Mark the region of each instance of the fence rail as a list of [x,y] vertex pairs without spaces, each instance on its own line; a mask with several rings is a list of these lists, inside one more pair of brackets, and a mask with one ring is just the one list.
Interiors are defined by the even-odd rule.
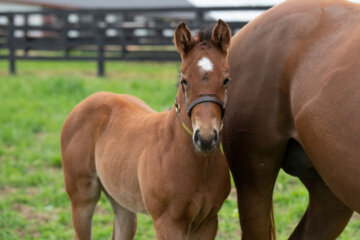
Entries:
[[[144,60],[167,61],[180,60],[173,46],[173,32],[175,28],[181,21],[185,21],[190,29],[199,29],[214,24],[215,20],[210,15],[215,11],[265,11],[271,6],[251,7],[243,7],[182,8],[124,9],[80,10],[29,12],[12,12],[0,13],[0,60],[9,60],[9,73],[16,74],[16,60],[41,60],[54,61],[63,60],[86,61],[97,61],[97,71],[99,76],[103,76],[105,72],[104,61],[139,61]],[[241,21],[228,22],[233,34],[248,22]]]

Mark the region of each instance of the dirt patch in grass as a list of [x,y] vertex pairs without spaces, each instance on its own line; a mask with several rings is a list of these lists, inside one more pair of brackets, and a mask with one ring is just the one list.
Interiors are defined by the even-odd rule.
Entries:
[[27,187],[25,192],[27,193],[25,194],[32,196],[38,194],[39,191],[38,187]]
[[114,213],[108,211],[104,208],[98,203],[95,208],[95,214],[104,215],[109,215]]
[[40,224],[43,224],[54,219],[54,216],[56,216],[58,211],[55,209],[51,210],[53,211],[43,212],[36,212],[34,208],[30,206],[18,203],[14,203],[12,206],[13,210],[17,212],[24,218],[31,221],[34,221]]
[[7,198],[7,196],[18,193],[19,189],[14,187],[6,186],[2,187],[4,188],[0,188],[0,200],[2,200],[6,198]]
[[[17,212],[29,223],[25,228],[17,229],[16,233],[22,240],[22,238],[32,236],[33,238],[37,238],[40,237],[39,229],[37,228],[41,225],[44,225],[50,222],[55,222],[56,215],[57,217],[60,212],[61,211],[58,209],[53,209],[50,211],[46,211],[40,212],[36,211],[34,207],[23,204],[17,203],[12,204],[12,209],[16,212]],[[28,189],[28,191],[35,191],[35,189]]]

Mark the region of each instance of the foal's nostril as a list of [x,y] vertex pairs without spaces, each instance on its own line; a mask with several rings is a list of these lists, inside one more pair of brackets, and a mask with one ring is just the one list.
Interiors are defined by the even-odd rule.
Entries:
[[219,139],[219,135],[217,130],[213,129],[215,130],[213,130],[214,138],[213,140],[217,143]]
[[194,134],[194,142],[197,143],[200,141],[200,131],[198,130],[196,130]]

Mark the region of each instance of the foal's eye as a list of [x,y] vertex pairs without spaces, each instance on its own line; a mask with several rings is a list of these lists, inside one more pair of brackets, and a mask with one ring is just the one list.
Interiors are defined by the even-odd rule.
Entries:
[[226,86],[228,84],[229,80],[229,78],[225,78],[224,82],[223,80],[223,85]]
[[181,80],[181,84],[183,84],[185,86],[189,85],[188,84],[186,80],[184,79]]

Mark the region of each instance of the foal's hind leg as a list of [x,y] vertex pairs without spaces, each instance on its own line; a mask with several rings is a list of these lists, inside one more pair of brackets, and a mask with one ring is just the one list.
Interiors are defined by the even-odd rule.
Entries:
[[309,197],[310,199],[308,207],[302,219],[289,239],[294,240],[301,239],[319,239],[328,240],[335,239],[338,237],[345,227],[352,215],[353,211],[346,206],[332,193],[319,176],[315,177],[304,177],[300,178],[309,191]]
[[114,222],[113,236],[112,239],[115,240],[133,240],[135,236],[136,232],[137,224],[137,217],[136,213],[132,212],[118,204],[113,198],[106,193],[105,193],[112,206],[115,215]]
[[218,227],[218,216],[214,216],[216,217],[213,217],[207,221],[194,233],[190,234],[189,240],[208,240],[215,239]]
[[83,154],[87,151],[79,151],[79,148],[69,147],[66,150],[62,149],[62,155],[65,184],[66,191],[71,201],[72,219],[73,225],[75,232],[75,239],[80,240],[91,240],[91,222],[95,207],[101,195],[101,185],[97,177],[94,164],[92,164],[92,158],[91,154]]
[[101,189],[100,185],[96,177],[87,176],[83,176],[78,178],[71,178],[69,176],[65,178],[66,188],[71,201],[72,217],[73,226],[75,231],[75,240],[91,240],[91,226],[92,218],[94,211],[96,205],[100,197]]
[[190,227],[190,223],[187,219],[183,219],[175,220],[170,216],[169,212],[164,212],[160,217],[156,219],[152,215],[157,240],[182,240],[187,239]]

